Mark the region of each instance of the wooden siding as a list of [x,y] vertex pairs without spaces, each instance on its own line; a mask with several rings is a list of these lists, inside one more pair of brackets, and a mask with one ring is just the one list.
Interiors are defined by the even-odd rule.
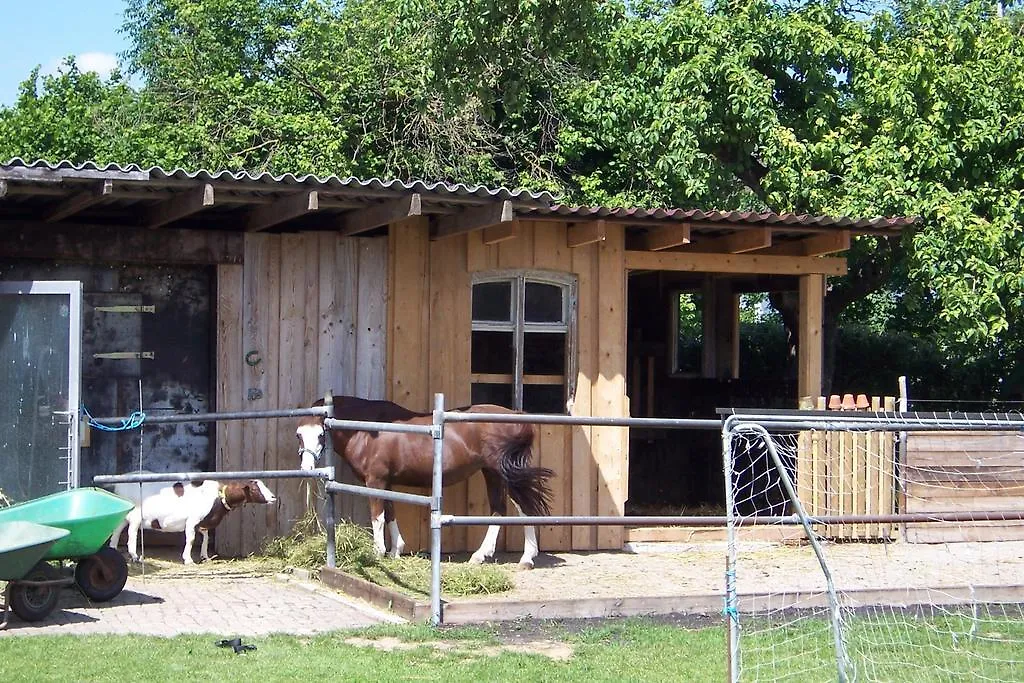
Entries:
[[[436,390],[445,393],[447,408],[470,402],[470,278],[472,273],[503,269],[533,269],[575,274],[578,278],[577,347],[579,368],[573,414],[620,415],[628,414],[625,392],[625,288],[624,233],[620,226],[609,226],[607,240],[575,248],[567,247],[567,225],[562,223],[518,221],[518,238],[487,245],[482,231],[431,241],[423,218],[414,218],[391,226],[389,243],[391,298],[388,361],[388,386],[390,399],[415,410],[429,410]],[[537,429],[535,460],[556,473],[552,483],[552,513],[558,515],[623,514],[628,482],[627,429],[547,426]],[[541,550],[622,548],[622,529],[608,527],[601,530],[549,526],[538,529]],[[482,476],[474,475],[467,483],[445,488],[443,508],[449,514],[488,514],[489,508]],[[429,516],[427,510],[397,505],[398,521],[410,550],[425,549],[429,542]],[[446,553],[476,549],[484,536],[483,526],[446,530],[443,541]],[[522,528],[508,527],[499,538],[499,550],[522,551]]]
[[[384,363],[387,313],[387,241],[383,239],[344,238],[318,233],[274,235],[246,234],[243,264],[217,266],[217,410],[228,411],[305,407],[329,390],[337,394],[354,394],[377,399],[385,395]],[[217,470],[293,469],[297,464],[293,419],[217,423]],[[282,501],[277,507],[247,507],[228,516],[217,532],[217,552],[223,556],[251,553],[267,537],[286,533],[305,513],[310,495],[307,484],[296,480],[279,480],[268,483]],[[369,521],[365,499],[338,497],[339,516],[361,523]],[[354,481],[346,466],[339,469],[339,479]]]
[[[906,447],[905,492],[907,512],[947,512],[1021,510],[1024,505],[1024,439],[1016,432],[931,432],[908,434]],[[910,542],[931,543],[973,541],[1024,540],[1024,521],[981,521],[977,522],[906,524],[906,539]]]

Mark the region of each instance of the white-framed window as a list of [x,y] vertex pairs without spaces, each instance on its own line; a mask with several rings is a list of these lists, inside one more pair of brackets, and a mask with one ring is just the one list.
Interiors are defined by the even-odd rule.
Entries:
[[575,357],[576,279],[574,275],[554,272],[515,270],[473,274],[472,283],[471,383],[473,403],[492,403],[533,413],[565,413],[567,402],[575,391],[576,363]]

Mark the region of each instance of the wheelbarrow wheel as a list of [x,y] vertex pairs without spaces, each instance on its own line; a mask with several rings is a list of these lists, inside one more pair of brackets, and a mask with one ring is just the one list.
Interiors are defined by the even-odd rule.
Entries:
[[97,602],[109,601],[118,595],[124,588],[128,575],[127,563],[119,551],[109,546],[105,546],[95,554],[85,557],[77,563],[75,571],[75,581],[84,594],[90,599]]
[[[29,586],[16,582],[11,589],[10,598],[10,607],[22,620],[30,622],[39,621],[47,617],[56,607],[59,597],[61,585],[41,586]],[[19,581],[52,581],[60,579],[60,573],[56,568],[44,561],[40,561]]]

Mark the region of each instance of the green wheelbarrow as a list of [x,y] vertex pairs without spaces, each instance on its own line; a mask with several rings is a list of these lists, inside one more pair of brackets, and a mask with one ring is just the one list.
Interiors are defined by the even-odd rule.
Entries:
[[54,587],[70,584],[70,580],[54,579],[49,570],[49,565],[41,560],[55,543],[70,534],[69,530],[22,521],[0,522],[0,581],[7,581],[3,602],[3,615],[0,630],[7,626],[11,609],[23,619],[31,621],[45,618],[55,607],[57,602]]
[[[108,546],[108,540],[134,506],[133,502],[102,489],[94,488],[79,488],[47,496],[0,509],[0,531],[8,524],[30,524],[37,527],[33,532],[26,527],[10,528],[10,543],[0,534],[0,567],[7,563],[7,555],[13,568],[15,556],[21,558],[39,549],[30,551],[21,547],[27,539],[19,534],[37,538],[42,546],[41,555],[32,564],[26,574],[6,579],[0,570],[0,579],[9,580],[8,590],[14,583],[14,590],[10,598],[10,608],[25,621],[36,621],[44,618],[55,608],[61,587],[75,583],[89,599],[99,602],[111,600],[122,591],[128,576],[127,564],[120,552]],[[38,527],[63,531],[49,543],[41,540],[45,534]],[[65,561],[75,562],[73,576],[65,576],[61,568]],[[59,560],[61,567],[56,567],[49,562]]]

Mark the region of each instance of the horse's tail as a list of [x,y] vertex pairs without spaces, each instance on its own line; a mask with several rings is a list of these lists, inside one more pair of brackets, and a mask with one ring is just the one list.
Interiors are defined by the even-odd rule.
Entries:
[[499,471],[508,488],[509,495],[526,516],[545,516],[550,514],[550,506],[551,492],[548,486],[548,480],[555,475],[552,469],[532,466],[534,431],[530,424],[521,424],[510,436],[498,445]]

